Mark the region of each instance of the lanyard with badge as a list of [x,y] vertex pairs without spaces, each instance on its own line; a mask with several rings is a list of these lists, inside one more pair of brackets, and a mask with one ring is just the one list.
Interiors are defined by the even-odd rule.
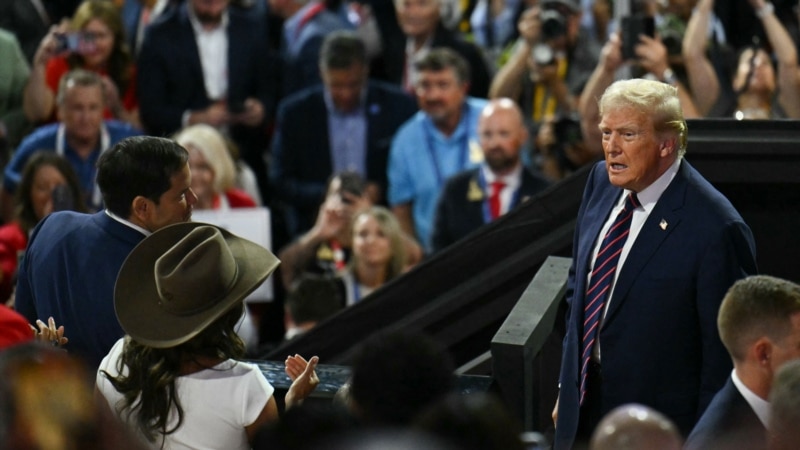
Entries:
[[[456,171],[467,169],[467,157],[472,162],[480,162],[483,158],[482,152],[478,146],[470,144],[469,134],[472,112],[468,106],[465,112],[464,122],[465,126],[464,134],[459,140],[460,142],[459,147],[461,150]],[[433,131],[429,129],[429,126],[426,122],[423,127],[426,137],[427,148],[433,167],[436,177],[437,187],[441,187],[444,183],[446,177],[441,168],[436,153],[435,140]]]
[[[55,150],[57,155],[64,157],[65,155],[66,135],[65,126],[62,122],[58,127],[56,139],[56,146]],[[101,125],[101,130],[100,153],[101,154],[109,148],[110,144],[110,137],[107,129],[105,125]],[[97,175],[95,170],[95,173],[93,183],[92,202],[92,206],[100,206],[102,203],[102,198],[96,179]]]

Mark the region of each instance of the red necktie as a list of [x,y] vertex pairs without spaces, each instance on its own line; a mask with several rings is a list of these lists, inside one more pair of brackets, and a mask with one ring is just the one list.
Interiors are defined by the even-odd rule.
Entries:
[[501,214],[501,205],[500,194],[505,186],[505,183],[499,181],[495,181],[491,183],[491,191],[489,199],[489,207],[490,215],[493,220],[497,219]]

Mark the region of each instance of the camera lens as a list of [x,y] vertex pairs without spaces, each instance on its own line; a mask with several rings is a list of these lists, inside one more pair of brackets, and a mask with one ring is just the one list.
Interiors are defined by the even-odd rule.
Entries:
[[531,55],[535,63],[540,66],[547,66],[556,63],[555,53],[549,45],[540,43],[535,45],[531,51]]
[[558,38],[566,34],[566,20],[561,13],[555,10],[545,10],[540,13],[542,39],[546,41]]

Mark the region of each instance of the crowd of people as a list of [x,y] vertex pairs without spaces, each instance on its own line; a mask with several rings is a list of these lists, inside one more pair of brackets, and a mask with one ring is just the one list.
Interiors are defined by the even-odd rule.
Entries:
[[[343,402],[353,422],[303,410],[303,401],[317,385],[316,357],[289,356],[285,368],[293,383],[284,401],[298,422],[282,424],[273,388],[254,365],[241,362],[245,349],[239,335],[246,297],[272,273],[285,325],[274,335],[289,340],[385,286],[406,271],[510,211],[583,166],[593,165],[577,220],[558,402],[554,409],[554,448],[619,448],[620,437],[673,447],[717,448],[793,448],[792,407],[797,405],[798,314],[799,288],[791,282],[757,274],[754,236],[735,208],[687,162],[687,118],[800,119],[799,14],[791,1],[642,0],[628,2],[630,15],[617,21],[611,0],[5,0],[0,7],[0,145],[4,181],[0,193],[0,285],[8,342],[38,340],[62,346],[96,374],[97,407],[74,413],[86,434],[61,429],[61,438],[97,446],[135,436],[129,448],[251,448],[304,437],[297,424],[317,420],[350,429],[378,425],[403,426],[432,438],[416,448],[522,447],[518,428],[488,419],[496,399],[451,397],[453,369],[442,351],[419,337],[388,335],[364,344]],[[34,347],[0,358],[0,374],[10,383],[0,400],[14,411],[0,431],[17,448],[42,448],[44,421],[25,412],[24,373],[47,379],[42,363],[71,367],[60,353]],[[193,209],[270,208],[272,252],[215,226],[191,222]],[[83,386],[70,394],[86,397]]]

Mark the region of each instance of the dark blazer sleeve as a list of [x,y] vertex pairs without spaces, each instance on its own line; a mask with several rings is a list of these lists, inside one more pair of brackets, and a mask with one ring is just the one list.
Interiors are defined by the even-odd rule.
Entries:
[[331,174],[332,170],[329,148],[327,113],[324,102],[322,88],[318,86],[301,91],[285,99],[279,107],[275,133],[272,144],[273,160],[270,170],[270,178],[280,198],[296,207],[316,209],[324,195],[327,181]]
[[371,81],[369,85],[366,105],[367,127],[367,158],[366,162],[367,180],[378,185],[384,199],[387,186],[387,176],[388,158],[392,140],[398,128],[410,118],[417,110],[416,101],[409,95],[397,87],[386,83]]
[[453,204],[453,199],[457,196],[458,184],[456,178],[451,178],[446,183],[438,199],[434,218],[434,222],[431,237],[431,242],[432,252],[435,253],[443,249],[451,244],[455,241],[452,231],[450,221],[454,215],[452,210]]

